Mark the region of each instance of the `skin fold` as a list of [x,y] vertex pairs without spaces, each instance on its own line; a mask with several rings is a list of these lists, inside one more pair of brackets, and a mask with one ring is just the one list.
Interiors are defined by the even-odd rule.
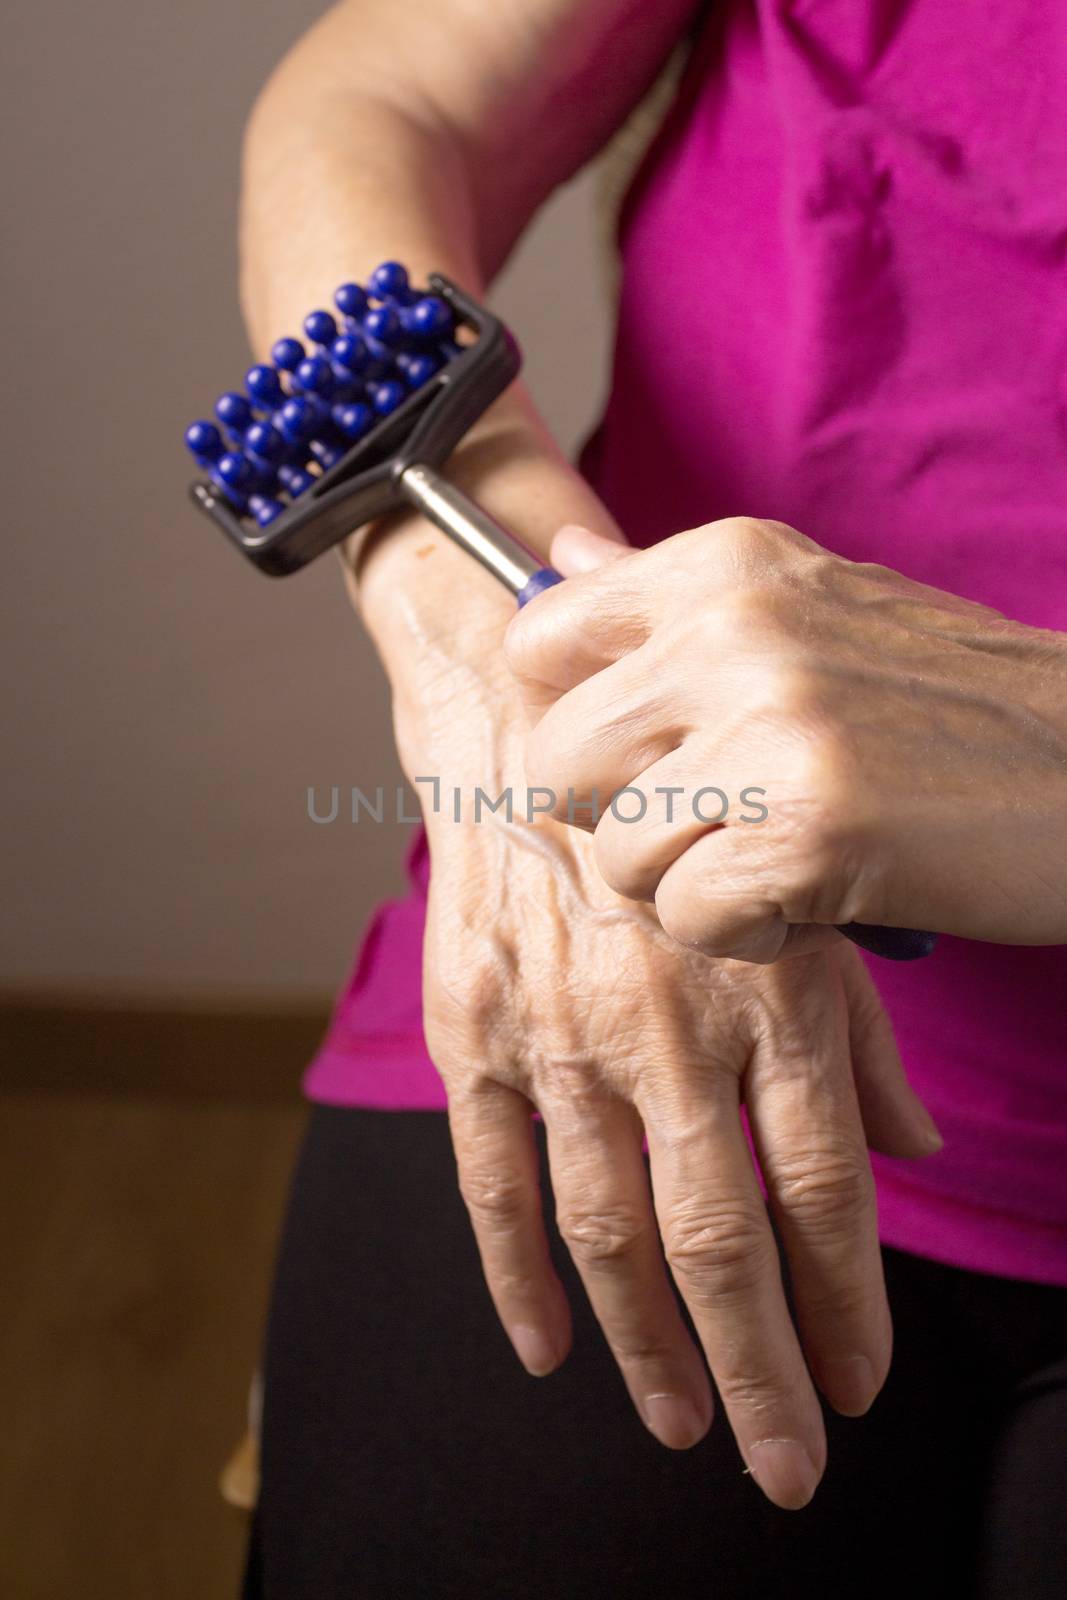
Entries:
[[[605,883],[592,838],[551,818],[461,824],[427,813],[433,869],[424,957],[425,1030],[446,1088],[459,1177],[499,1316],[527,1370],[544,1375],[567,1356],[569,1313],[547,1259],[529,1124],[535,1107],[546,1123],[560,1223],[639,1413],[668,1447],[692,1445],[711,1423],[710,1369],[745,1462],[769,1498],[788,1508],[807,1502],[823,1469],[826,1443],[815,1389],[848,1415],[864,1411],[884,1380],[891,1346],[867,1146],[917,1158],[939,1148],[937,1131],[908,1086],[885,1018],[858,955],[840,939],[773,967],[712,959],[669,938],[649,906]],[[253,345],[261,353],[343,283],[389,257],[406,261],[416,281],[437,268],[479,296],[542,200],[595,153],[649,85],[695,9],[683,0],[651,8],[634,0],[530,0],[495,8],[475,0],[367,0],[335,7],[296,47],[261,94],[246,134],[242,212],[242,295]],[[502,656],[513,603],[492,580],[418,517],[398,517],[346,554],[348,587],[389,675],[399,751],[409,779],[436,772],[450,788],[523,791],[528,707]],[[577,523],[619,543],[623,533],[559,452],[520,384],[470,432],[448,473],[542,554],[561,525]],[[798,1325],[788,1315],[765,1207],[740,1117],[742,1103],[792,1270]],[[702,1351],[687,1338],[668,1286],[670,1273],[692,1312]],[[651,1190],[641,1155],[642,1132],[648,1138]]]

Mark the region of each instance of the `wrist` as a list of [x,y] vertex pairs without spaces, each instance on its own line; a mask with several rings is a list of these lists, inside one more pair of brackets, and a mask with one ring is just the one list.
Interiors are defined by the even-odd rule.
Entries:
[[[377,647],[395,692],[418,700],[440,682],[441,693],[450,693],[449,668],[483,670],[505,682],[499,658],[503,634],[514,612],[514,599],[480,564],[414,511],[398,513],[350,542],[343,553],[351,597]],[[581,521],[618,539],[622,536],[604,507],[559,451],[524,393],[516,386],[471,431],[448,462],[447,477],[547,562],[552,536],[567,521]]]

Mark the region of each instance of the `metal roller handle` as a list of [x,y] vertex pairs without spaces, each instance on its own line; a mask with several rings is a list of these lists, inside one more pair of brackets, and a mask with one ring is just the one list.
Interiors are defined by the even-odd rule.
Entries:
[[399,486],[406,499],[442,531],[487,569],[515,596],[520,607],[545,589],[562,581],[561,575],[543,564],[540,559],[483,509],[433,468],[422,463],[405,467],[399,478]]

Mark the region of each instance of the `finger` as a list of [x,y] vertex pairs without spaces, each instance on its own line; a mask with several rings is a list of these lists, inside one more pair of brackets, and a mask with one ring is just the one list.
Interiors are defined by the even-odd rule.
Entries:
[[785,527],[732,518],[678,534],[644,551],[618,547],[574,525],[560,530],[551,550],[561,570],[574,574],[566,583],[549,589],[513,617],[504,641],[505,657],[529,704],[543,707],[594,672],[641,646],[659,622],[688,615],[695,589],[712,594],[732,589],[744,573],[780,563],[784,549],[811,542]]
[[656,1210],[669,1265],[693,1319],[744,1461],[766,1495],[777,1505],[793,1510],[809,1502],[825,1465],[825,1438],[821,1413],[788,1312],[772,1231],[741,1126],[736,1077],[724,1073],[704,1083],[701,1099],[675,1097],[664,1104],[642,1100],[640,1107],[647,1131]]
[[545,1117],[558,1228],[580,1273],[590,1301],[640,1416],[650,1431],[668,1448],[687,1449],[705,1435],[712,1418],[711,1391],[704,1365],[687,1332],[666,1275],[641,1148],[639,1123],[630,1107],[611,1097],[592,1103],[540,1106]]
[[891,1023],[862,957],[854,948],[843,944],[836,956],[847,1000],[853,1078],[868,1147],[893,1157],[915,1159],[932,1155],[943,1147],[943,1140],[931,1115],[908,1082]]
[[449,1097],[449,1120],[457,1164],[460,1190],[469,1212],[488,1287],[501,1321],[524,1367],[535,1376],[545,1375],[561,1364],[570,1348],[570,1317],[565,1295],[550,1259],[540,1200],[538,1162],[529,1102],[515,1091],[502,1085],[491,1084]]
[[640,646],[648,637],[652,627],[650,604],[641,575],[647,553],[624,549],[608,564],[568,579],[565,583],[546,590],[513,617],[504,636],[504,656],[529,709],[540,712],[573,687]]
[[620,536],[609,538],[577,524],[566,524],[555,534],[550,547],[550,559],[553,566],[566,577],[590,571],[615,559],[630,548]]
[[780,899],[766,887],[775,878],[774,843],[766,822],[750,829],[720,827],[702,835],[664,871],[654,894],[660,926],[681,944],[713,957],[765,964],[834,947],[842,938],[833,926],[820,925],[802,917],[789,921]]
[[831,1406],[848,1416],[867,1411],[888,1373],[892,1339],[878,1235],[874,1182],[851,1071],[844,990],[837,969],[820,956],[784,964],[774,970],[772,999],[744,1081],[748,1119],[769,1199],[788,1258],[799,1330],[812,1373]]
[[690,727],[687,705],[670,692],[662,675],[656,673],[644,651],[639,649],[624,659],[606,666],[547,708],[525,743],[525,765],[528,782],[550,790],[557,798],[556,816],[592,828],[615,794],[676,750]]
[[[613,790],[605,790],[605,803],[595,831],[594,852],[599,872],[611,888],[630,899],[653,901],[663,874],[695,841],[718,827],[737,826],[746,831],[755,825],[740,820],[743,815],[758,815],[739,802],[739,787],[728,770],[716,770],[716,763],[694,747],[694,739],[689,739],[649,767],[626,778],[626,792],[618,782]],[[702,778],[694,780],[693,772],[715,773],[716,784]]]

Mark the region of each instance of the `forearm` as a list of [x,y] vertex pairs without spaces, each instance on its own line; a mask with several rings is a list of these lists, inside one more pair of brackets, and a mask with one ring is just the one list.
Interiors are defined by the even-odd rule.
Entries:
[[[310,307],[327,303],[337,283],[366,276],[381,259],[403,259],[418,281],[431,270],[444,271],[476,296],[483,295],[488,275],[478,248],[468,161],[447,125],[429,126],[416,115],[350,86],[342,92],[311,93],[313,61],[284,65],[260,101],[247,132],[242,216],[242,298],[253,345],[262,356],[281,332],[297,331]],[[465,461],[477,460],[474,488],[505,457],[538,455],[563,476],[569,471],[522,388],[516,384],[473,431],[452,470],[463,476]],[[419,578],[435,586],[434,571],[460,564],[436,560]],[[429,531],[411,516],[408,541]],[[536,540],[537,529],[523,529],[524,536]]]
[[[242,213],[242,296],[253,344],[261,354],[280,333],[295,331],[311,306],[326,304],[337,283],[364,276],[383,258],[402,259],[418,280],[436,268],[479,297],[538,203],[600,143],[649,76],[687,8],[677,4],[656,38],[620,61],[596,115],[544,119],[563,83],[590,70],[609,45],[618,56],[643,9],[631,0],[538,0],[514,11],[515,24],[483,21],[461,5],[388,7],[373,3],[337,7],[300,43],[264,90],[248,127]],[[351,584],[394,683],[432,641],[464,654],[496,647],[511,606],[494,581],[414,514],[391,523],[388,538],[370,538]],[[518,383],[486,415],[455,454],[448,472],[529,545],[544,553],[558,523],[575,518],[610,533],[611,519],[562,456]],[[466,58],[476,46],[486,56],[477,71]]]
[[[314,305],[326,304],[336,283],[365,277],[380,259],[402,258],[418,280],[434,269],[445,272],[477,296],[483,292],[485,275],[477,253],[465,161],[444,129],[433,134],[390,105],[354,96],[291,117],[290,97],[299,97],[302,74],[292,83],[279,83],[264,99],[248,136],[242,234],[244,302],[254,345],[263,354],[278,333],[298,330],[303,316]],[[394,682],[447,620],[450,630],[462,619],[464,649],[510,612],[493,581],[415,514],[393,520],[386,538],[371,536],[355,575],[354,558],[346,563],[352,591]],[[457,452],[449,470],[529,543],[543,548],[552,528],[531,514],[520,484],[547,471],[564,484],[573,477],[529,401],[517,386],[484,417]],[[295,219],[290,221],[292,193],[302,195]]]

